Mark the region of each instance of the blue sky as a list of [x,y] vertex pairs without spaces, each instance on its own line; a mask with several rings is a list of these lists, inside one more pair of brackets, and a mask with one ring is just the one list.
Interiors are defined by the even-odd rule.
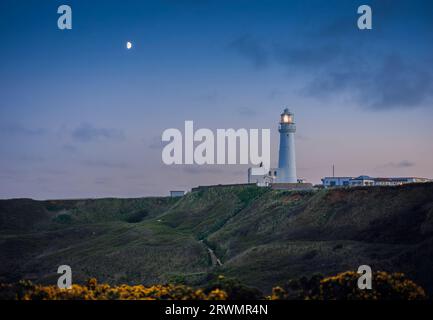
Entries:
[[[330,173],[334,163],[337,175],[408,176],[433,177],[433,107],[433,3],[429,1],[275,1],[212,1],[208,0],[122,1],[17,1],[5,0],[0,3],[0,197],[65,198],[113,196],[127,197],[167,194],[170,189],[188,189],[197,185],[246,182],[246,166],[165,166],[161,160],[161,133],[167,128],[183,128],[184,120],[193,120],[197,128],[272,128],[272,164],[276,165],[278,144],[277,120],[286,105],[295,113],[297,122],[297,153],[298,175],[314,183]],[[361,31],[356,28],[357,9],[360,4],[370,4],[373,10],[373,31]],[[67,32],[57,29],[57,6],[68,3],[73,9],[73,29]],[[125,50],[126,40],[134,44],[133,50]]]

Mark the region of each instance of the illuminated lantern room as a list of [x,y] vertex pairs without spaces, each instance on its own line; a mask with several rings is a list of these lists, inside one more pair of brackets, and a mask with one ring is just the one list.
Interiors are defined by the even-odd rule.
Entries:
[[294,122],[294,117],[293,113],[290,112],[289,109],[286,108],[282,114],[281,115],[281,119],[280,124],[293,124]]

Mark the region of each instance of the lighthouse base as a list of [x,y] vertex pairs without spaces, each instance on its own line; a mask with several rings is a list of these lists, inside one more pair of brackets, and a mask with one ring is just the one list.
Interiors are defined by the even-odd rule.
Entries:
[[302,179],[298,179],[295,177],[289,175],[288,172],[289,170],[278,168],[271,168],[267,174],[263,175],[253,175],[250,167],[248,170],[248,183],[254,183],[261,186],[268,186],[272,184],[301,184],[305,181]]
[[296,175],[293,174],[294,170],[290,170],[289,168],[278,168],[274,169],[275,174],[274,181],[274,182],[279,183],[298,183],[298,179],[297,179]]

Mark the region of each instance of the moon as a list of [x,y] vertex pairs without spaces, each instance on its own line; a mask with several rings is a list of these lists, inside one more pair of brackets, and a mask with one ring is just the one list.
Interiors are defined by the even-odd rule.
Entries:
[[129,40],[127,43],[126,41],[126,47],[129,51],[132,47],[132,44]]

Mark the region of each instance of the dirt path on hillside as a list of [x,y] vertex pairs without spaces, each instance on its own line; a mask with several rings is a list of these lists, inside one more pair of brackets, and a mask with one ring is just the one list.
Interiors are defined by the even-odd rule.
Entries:
[[208,251],[211,258],[212,267],[213,266],[221,266],[223,265],[221,261],[216,255],[212,249],[208,247],[206,243],[202,240],[199,241],[205,246]]

